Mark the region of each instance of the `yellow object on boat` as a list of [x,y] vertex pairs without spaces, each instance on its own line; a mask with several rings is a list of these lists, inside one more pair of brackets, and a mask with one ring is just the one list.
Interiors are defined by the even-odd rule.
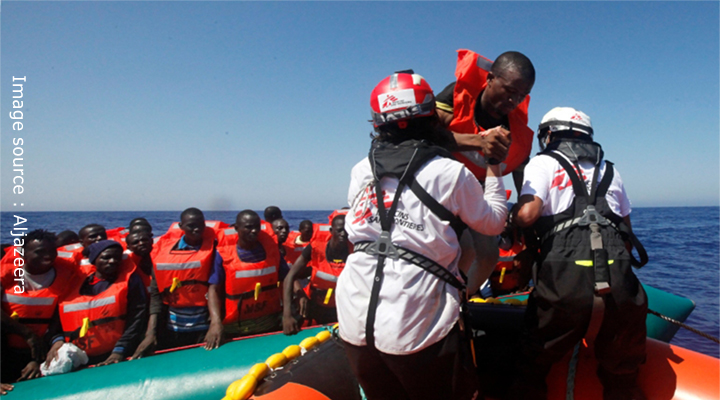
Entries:
[[255,376],[248,374],[241,379],[234,382],[229,386],[226,392],[226,396],[232,400],[246,400],[252,395],[254,391],[257,386],[258,382]]
[[277,353],[267,358],[266,363],[270,368],[271,369],[275,369],[284,365],[288,362],[287,357],[282,353]]
[[270,371],[270,369],[268,365],[264,363],[258,363],[252,366],[248,373],[250,375],[251,375],[255,376],[257,380],[260,380],[266,377]]
[[290,345],[285,348],[282,352],[282,354],[286,357],[288,361],[293,360],[301,355],[301,347],[297,345]]
[[86,336],[89,329],[90,322],[88,317],[84,317],[83,320],[82,326],[80,330],[79,337],[81,338]]
[[171,286],[170,289],[170,293],[173,293],[177,288],[182,286],[182,284],[178,277],[173,277],[173,281]]
[[[329,331],[325,330],[316,334],[315,336],[318,340],[321,343],[325,341],[331,337],[331,333]],[[302,344],[301,342],[301,346],[302,348]]]
[[317,337],[313,336],[311,336],[306,338],[300,343],[299,347],[306,349],[304,350],[309,350],[316,346],[316,345],[320,343],[320,341]]

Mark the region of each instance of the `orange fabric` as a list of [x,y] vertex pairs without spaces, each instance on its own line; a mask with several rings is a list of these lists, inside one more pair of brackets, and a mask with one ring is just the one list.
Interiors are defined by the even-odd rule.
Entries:
[[[265,260],[255,263],[246,263],[239,259],[237,252],[237,234],[227,236],[223,246],[218,247],[218,251],[223,259],[223,267],[226,273],[225,285],[226,295],[224,324],[234,323],[243,320],[253,319],[281,312],[281,291],[278,285],[278,275],[280,256],[277,244],[266,231],[259,231],[258,239],[266,254]],[[257,301],[254,296],[258,283],[261,289],[258,293]]]
[[[93,296],[79,294],[80,284],[75,288],[65,301],[60,303],[60,318],[63,330],[66,336],[66,340],[71,340],[70,334],[82,328],[86,317],[90,321],[89,328],[85,336],[72,339],[72,343],[84,350],[90,356],[100,355],[112,351],[117,341],[121,338],[125,328],[125,318],[127,307],[128,282],[131,275],[135,270],[135,266],[127,257],[122,263],[116,281],[103,292]],[[110,321],[102,321],[110,318]]]
[[[198,251],[173,249],[182,236],[164,235],[154,244],[151,256],[154,262],[154,270],[159,290],[163,294],[163,302],[168,305],[174,307],[207,306],[207,300],[208,282],[212,269],[216,235],[212,228],[207,227],[203,233],[203,242],[201,247]],[[172,293],[168,292],[173,286],[174,277],[182,283]]]
[[[315,240],[311,241],[312,251],[312,258],[311,262],[312,274],[310,280],[310,284],[304,288],[309,298],[313,299],[312,292],[315,290],[321,290],[326,291],[333,288],[333,292],[327,304],[320,302],[320,305],[326,307],[335,307],[335,297],[334,292],[337,283],[337,279],[344,268],[345,262],[338,263],[327,260],[326,253],[326,248],[332,236],[328,235]],[[353,249],[352,244],[348,243],[349,252],[352,253]]]
[[296,243],[297,238],[300,237],[300,232],[296,231],[291,231],[289,234],[287,239],[283,245],[285,249],[285,259],[289,264],[293,264],[299,257],[302,253],[303,249],[310,243],[306,242],[301,244]]
[[[152,280],[152,276],[145,273],[142,270],[139,266],[141,258],[129,250],[125,253],[131,261],[136,266],[136,270],[148,292],[149,294],[149,288]],[[153,270],[155,267],[155,263],[153,260]],[[151,258],[152,260],[152,255]]]
[[[1,263],[1,277],[3,293],[2,300],[2,310],[10,316],[17,314],[18,322],[25,325],[42,339],[47,331],[50,320],[57,309],[59,302],[64,300],[70,291],[80,285],[82,277],[76,264],[63,259],[56,259],[54,265],[56,276],[50,287],[41,290],[31,291],[23,284],[16,280],[15,271],[16,267],[13,263],[14,256],[9,251],[10,257],[5,256]],[[15,334],[8,334],[8,346],[15,348],[29,348],[25,339]],[[19,293],[15,291],[15,286],[24,287],[24,292]]]
[[[456,83],[453,96],[453,119],[449,127],[451,131],[459,133],[472,133],[477,134],[481,131],[476,127],[474,120],[474,111],[478,97],[487,85],[487,72],[476,65],[479,57],[487,61],[487,59],[469,50],[458,50],[458,60],[456,70]],[[528,118],[529,95],[507,116],[512,137],[512,143],[504,163],[503,175],[510,173],[527,159],[532,149],[533,131],[527,126]],[[461,153],[457,152],[453,154],[457,159],[465,164],[478,179],[484,181],[486,174],[484,166],[477,165]]]
[[106,231],[108,241],[109,240],[113,240],[121,244],[123,250],[127,250],[127,244],[125,239],[130,231],[126,228],[122,227],[118,227]]
[[[499,260],[490,278],[490,282],[493,292],[508,292],[517,289],[520,277],[520,267],[514,265],[514,257],[522,251],[523,247],[522,242],[516,240],[512,247],[507,250],[499,249]],[[502,282],[499,281],[502,276]],[[503,274],[503,268],[505,269]]]

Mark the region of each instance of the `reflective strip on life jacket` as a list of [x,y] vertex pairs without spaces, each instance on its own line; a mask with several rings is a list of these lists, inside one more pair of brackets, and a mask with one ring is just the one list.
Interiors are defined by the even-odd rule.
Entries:
[[253,277],[264,276],[276,273],[278,267],[274,266],[270,266],[262,269],[250,270],[243,270],[235,272],[235,278],[244,278]]
[[201,268],[202,264],[201,261],[191,261],[193,262],[177,263],[156,263],[156,270],[167,271],[181,270],[196,269]]
[[65,304],[64,309],[65,313],[88,310],[112,304],[115,304],[116,300],[116,296],[115,295],[107,297],[95,300],[96,299],[85,302]]
[[339,277],[322,271],[317,271],[315,277],[326,281],[336,283]]
[[55,302],[56,298],[52,297],[38,297],[20,296],[4,293],[2,295],[2,301],[7,303],[16,304],[36,306],[52,305]]

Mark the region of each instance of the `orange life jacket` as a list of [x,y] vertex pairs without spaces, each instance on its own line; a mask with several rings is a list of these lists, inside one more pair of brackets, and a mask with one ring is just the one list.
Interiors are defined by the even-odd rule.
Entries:
[[[184,235],[184,231],[179,227],[179,222],[173,222],[166,233],[162,237],[166,236],[178,239],[178,240]],[[206,220],[205,222],[206,228],[210,228],[217,234],[221,231],[229,227],[229,225],[223,221],[211,220]]]
[[[474,120],[474,110],[480,94],[487,85],[487,75],[492,65],[491,61],[469,50],[458,50],[458,58],[456,70],[456,82],[453,95],[453,119],[449,126],[450,131],[461,133],[477,133],[485,128],[478,129]],[[501,165],[503,175],[510,173],[525,161],[530,155],[532,148],[533,132],[527,125],[530,96],[527,96],[515,109],[508,114],[509,127],[512,137],[512,143],[509,149],[507,157]],[[456,159],[464,164],[480,180],[484,181],[486,174],[486,166],[484,158],[480,151],[472,151],[470,152],[457,152],[453,153]]]
[[[57,258],[53,263],[56,275],[54,280],[48,288],[31,291],[24,285],[24,292],[19,293],[14,289],[18,284],[15,273],[16,268],[23,268],[14,266],[11,259],[7,262],[6,255],[3,259],[2,266],[2,310],[20,323],[26,326],[41,339],[46,333],[53,314],[56,312],[58,304],[63,301],[69,292],[81,284],[82,277],[76,264],[63,259]],[[25,349],[29,348],[25,339],[18,334],[8,334],[8,345],[13,348]]]
[[67,299],[60,304],[60,319],[66,340],[73,343],[85,351],[90,356],[101,355],[112,351],[118,341],[122,336],[125,330],[125,319],[127,308],[128,283],[131,275],[135,270],[135,265],[126,257],[122,262],[117,278],[104,292],[96,295],[83,295],[79,293],[80,285],[74,289]]
[[213,267],[216,238],[216,234],[212,228],[206,227],[203,233],[203,242],[199,250],[178,250],[174,248],[182,236],[165,235],[154,245],[151,255],[154,262],[154,270],[157,281],[158,289],[163,296],[163,302],[172,307],[208,306],[206,296],[209,285],[208,281]]
[[265,260],[257,263],[246,263],[239,259],[237,252],[237,232],[234,233],[234,242],[232,233],[228,235],[224,246],[218,247],[218,251],[223,259],[223,266],[226,273],[226,295],[224,324],[253,319],[281,312],[281,291],[278,285],[279,280],[278,275],[280,257],[277,244],[265,231],[259,231],[258,239],[266,254]]
[[80,262],[83,258],[82,251],[85,249],[81,243],[73,243],[61,247],[57,249],[58,253],[58,257],[66,260],[71,261],[79,265]]
[[282,244],[285,249],[285,259],[289,264],[293,264],[298,258],[302,253],[304,249],[310,242],[305,242],[300,244],[296,243],[297,238],[301,236],[299,231],[291,231],[288,236],[287,240]]
[[[139,275],[143,282],[144,287],[146,288],[148,293],[150,292],[150,286],[152,279],[152,274],[146,274],[140,267],[141,257],[129,250],[125,250],[124,254],[126,254],[136,267],[136,271],[138,275]],[[155,263],[153,260],[153,270],[155,267]],[[152,255],[151,258],[152,261]]]
[[[336,262],[327,260],[326,253],[326,248],[331,238],[329,235],[318,240],[311,241],[312,251],[312,273],[309,285],[305,287],[306,295],[321,305],[327,307],[335,307],[335,298],[334,293],[336,286],[338,277],[344,268],[346,262]],[[352,244],[348,243],[349,254],[354,250]]]
[[518,289],[520,277],[520,266],[515,267],[514,260],[515,256],[523,250],[523,243],[516,239],[513,245],[509,250],[499,249],[499,260],[495,268],[490,277],[490,283],[494,295],[506,294]]
[[127,249],[127,244],[125,239],[129,233],[129,229],[122,227],[118,227],[106,231],[108,241],[109,240],[113,240],[121,244],[123,250]]

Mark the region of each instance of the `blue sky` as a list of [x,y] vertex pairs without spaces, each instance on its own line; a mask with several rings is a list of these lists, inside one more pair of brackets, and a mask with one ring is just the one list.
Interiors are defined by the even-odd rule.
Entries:
[[[620,171],[634,206],[695,206],[720,204],[719,2],[9,2],[1,2],[0,97],[1,156],[0,195],[2,211],[16,210],[12,203],[23,202],[25,211],[179,210],[192,206],[208,210],[262,209],[272,203],[284,209],[330,209],[345,206],[350,169],[370,148],[369,97],[372,88],[392,71],[410,68],[424,76],[437,93],[453,80],[457,49],[468,48],[493,59],[508,49],[528,54],[537,71],[537,81],[531,95],[529,125],[534,131],[543,114],[556,106],[571,106],[586,112],[593,121],[597,139]],[[23,131],[11,131],[12,76],[25,76]],[[23,137],[25,193],[12,195],[12,138]]]

